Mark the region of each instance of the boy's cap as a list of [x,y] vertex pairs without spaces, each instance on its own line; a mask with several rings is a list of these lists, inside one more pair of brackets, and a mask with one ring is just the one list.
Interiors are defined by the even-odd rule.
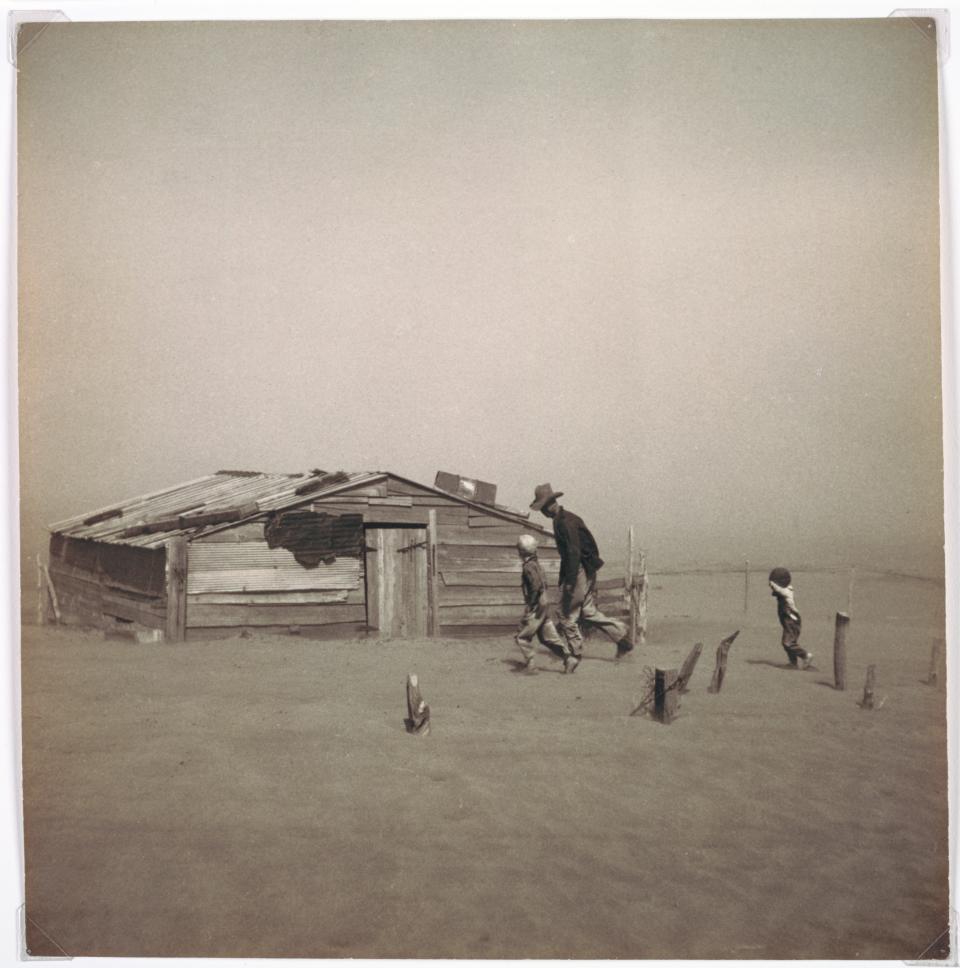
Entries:
[[769,574],[769,580],[781,587],[786,587],[790,585],[792,580],[790,572],[786,568],[780,567],[774,567]]
[[524,534],[518,538],[517,545],[519,551],[524,554],[530,555],[536,552],[537,548],[537,541],[532,535]]
[[545,506],[563,496],[563,492],[553,492],[551,485],[548,483],[535,486],[535,496],[534,501],[530,504],[530,508],[535,511],[539,511]]

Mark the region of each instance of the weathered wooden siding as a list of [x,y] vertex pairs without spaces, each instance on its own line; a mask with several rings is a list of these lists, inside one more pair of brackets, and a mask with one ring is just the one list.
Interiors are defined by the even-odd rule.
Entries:
[[[356,631],[354,626],[365,626],[366,616],[362,561],[359,557],[346,556],[309,568],[298,563],[292,552],[284,548],[269,548],[263,537],[263,527],[261,523],[243,525],[194,541],[189,548],[187,582],[187,628],[195,631],[234,628],[282,629],[342,625]],[[237,531],[244,540],[235,540],[230,531]]]
[[163,552],[68,538],[56,534],[51,537],[49,552],[49,573],[56,592],[63,623],[91,626],[101,626],[106,618],[137,622],[149,628],[163,628],[166,604],[163,583]]

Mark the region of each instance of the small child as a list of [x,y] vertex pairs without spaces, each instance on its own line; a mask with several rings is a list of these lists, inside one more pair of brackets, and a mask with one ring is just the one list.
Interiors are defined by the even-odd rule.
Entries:
[[580,662],[560,636],[552,619],[547,613],[547,590],[546,577],[537,557],[537,541],[533,536],[524,534],[517,541],[518,553],[523,562],[522,573],[522,586],[525,609],[515,639],[526,661],[522,669],[527,674],[536,674],[536,669],[533,663],[535,650],[533,643],[534,636],[553,653],[564,661],[564,672],[573,673]]
[[783,630],[782,645],[788,656],[790,665],[805,670],[811,667],[813,654],[800,647],[798,643],[801,630],[801,617],[796,607],[790,573],[786,568],[776,567],[769,574],[769,584],[773,596],[777,598],[778,617]]

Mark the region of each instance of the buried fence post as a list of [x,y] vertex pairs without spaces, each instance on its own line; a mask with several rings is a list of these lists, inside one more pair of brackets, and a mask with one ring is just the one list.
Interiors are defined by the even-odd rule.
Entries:
[[430,731],[430,709],[421,696],[417,674],[412,673],[407,676],[406,691],[406,696],[408,716],[405,720],[407,732],[419,735],[428,735]]
[[677,683],[678,675],[676,670],[664,670],[657,668],[655,672],[654,691],[654,718],[664,724],[669,724],[675,718],[678,704]]
[[834,657],[835,688],[841,691],[845,690],[846,656],[845,648],[846,640],[846,634],[850,619],[848,615],[842,612],[837,612],[835,622]]
[[682,665],[679,673],[677,677],[677,688],[680,693],[685,693],[688,689],[688,684],[698,660],[702,652],[703,644],[698,641],[694,646]]
[[861,708],[870,709],[875,709],[875,665],[869,665],[867,671],[863,697],[860,703]]
[[941,662],[942,640],[938,637],[934,637],[932,644],[929,674],[925,682],[929,685],[937,685],[939,678],[939,673]]
[[715,667],[711,682],[708,688],[708,692],[715,694],[720,692],[725,675],[726,669],[727,659],[731,645],[738,635],[740,630],[736,630],[733,634],[728,637],[721,642],[717,649]]

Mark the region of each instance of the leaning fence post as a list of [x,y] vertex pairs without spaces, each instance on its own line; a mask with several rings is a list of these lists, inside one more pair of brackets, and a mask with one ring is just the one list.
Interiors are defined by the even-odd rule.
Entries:
[[846,634],[850,619],[848,615],[842,612],[837,612],[835,622],[834,659],[835,689],[845,691],[846,655],[845,647],[846,641]]
[[715,669],[707,692],[716,694],[720,692],[725,675],[728,653],[733,642],[739,634],[739,630],[736,630],[732,635],[723,640],[717,648]]
[[688,688],[688,684],[698,660],[702,652],[703,644],[698,641],[694,646],[682,665],[677,678],[677,688],[680,693],[685,693]]

